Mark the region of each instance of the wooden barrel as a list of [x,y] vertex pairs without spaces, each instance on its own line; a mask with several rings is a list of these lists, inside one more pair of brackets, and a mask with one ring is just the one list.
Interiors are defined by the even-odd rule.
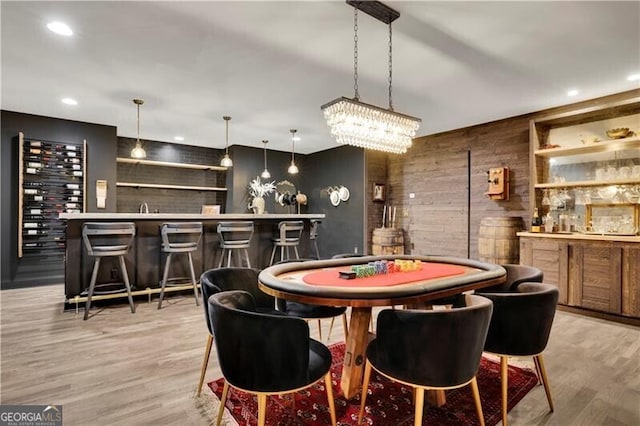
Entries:
[[523,229],[523,222],[521,217],[488,217],[481,220],[481,224],[479,229],[478,246],[479,261],[499,264],[504,264],[519,263],[519,242],[516,233]]
[[404,254],[404,245],[403,230],[395,228],[376,228],[373,230],[372,241],[372,255],[387,255]]

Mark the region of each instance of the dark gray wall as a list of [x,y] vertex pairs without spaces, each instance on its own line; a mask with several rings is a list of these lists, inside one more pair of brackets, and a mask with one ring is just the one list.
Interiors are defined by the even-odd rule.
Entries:
[[61,262],[44,265],[17,258],[17,246],[18,164],[18,146],[17,137],[20,131],[24,133],[25,137],[63,142],[80,143],[87,140],[87,169],[85,173],[87,181],[87,212],[96,212],[95,181],[99,179],[107,179],[109,183],[106,208],[99,211],[116,212],[116,163],[115,163],[117,140],[115,127],[46,117],[2,110],[0,114],[1,128],[0,163],[1,167],[0,218],[0,251],[2,288],[6,288],[40,284],[59,283],[64,280],[64,266]]
[[[349,146],[341,146],[335,148],[311,154],[305,157],[305,165],[304,173],[308,190],[308,211],[312,213],[325,213],[326,217],[321,224],[318,237],[318,244],[321,258],[328,258],[335,254],[353,252],[357,249],[358,253],[366,253],[365,218],[365,200],[366,194],[365,181],[365,153],[363,149]],[[327,187],[345,185],[350,191],[350,199],[346,202],[341,202],[336,208],[330,203]]]

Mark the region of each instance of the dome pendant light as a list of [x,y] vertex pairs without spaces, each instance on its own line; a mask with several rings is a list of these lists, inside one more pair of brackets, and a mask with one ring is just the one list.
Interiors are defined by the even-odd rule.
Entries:
[[271,175],[267,167],[267,151],[266,147],[268,143],[268,140],[263,140],[262,142],[264,145],[264,170],[261,175],[262,179],[267,179],[271,178]]
[[295,135],[297,131],[296,129],[290,129],[290,131],[292,135],[292,145],[291,162],[290,166],[288,168],[288,173],[291,174],[296,174],[300,171],[299,170],[295,163],[294,159],[295,145],[295,139],[296,139]]
[[137,105],[137,138],[135,147],[131,150],[130,157],[138,159],[142,159],[146,158],[146,151],[142,148],[140,140],[140,106],[145,102],[140,99],[133,99],[133,103]]
[[232,118],[229,116],[222,116],[225,121],[226,128],[225,137],[225,154],[224,156],[221,160],[220,165],[223,167],[231,167],[233,166],[233,162],[228,153],[228,132],[229,120]]

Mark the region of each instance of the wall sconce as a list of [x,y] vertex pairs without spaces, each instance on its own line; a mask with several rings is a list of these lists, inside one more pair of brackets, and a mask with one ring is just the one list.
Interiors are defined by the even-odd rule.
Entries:
[[295,143],[296,137],[295,135],[297,131],[296,129],[290,129],[290,131],[292,135],[292,145],[291,162],[290,166],[288,168],[288,173],[291,174],[296,174],[300,171],[299,170],[295,163],[294,159]]

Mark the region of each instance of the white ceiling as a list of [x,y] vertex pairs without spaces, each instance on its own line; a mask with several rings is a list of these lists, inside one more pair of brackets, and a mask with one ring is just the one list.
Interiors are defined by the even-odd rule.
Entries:
[[[117,126],[119,136],[136,137],[136,112],[133,97],[146,100],[141,109],[141,138],[171,142],[176,135],[184,136],[186,144],[224,148],[224,115],[233,116],[229,128],[229,143],[260,147],[263,139],[270,140],[269,149],[291,150],[289,128],[300,129],[296,152],[310,153],[335,146],[319,106],[339,96],[353,97],[353,8],[341,1],[113,2],[1,1],[2,109]],[[640,87],[640,81],[626,81],[629,75],[640,72],[640,1],[567,2],[458,2],[388,1],[402,15],[393,25],[393,104],[397,111],[423,118],[418,135],[432,134]],[[388,106],[388,26],[360,12],[359,19],[359,84],[361,101]],[[48,31],[45,24],[54,20],[65,21],[75,32],[68,38]],[[72,108],[59,102],[65,96],[80,102]],[[581,90],[577,97],[566,97],[570,88]]]

